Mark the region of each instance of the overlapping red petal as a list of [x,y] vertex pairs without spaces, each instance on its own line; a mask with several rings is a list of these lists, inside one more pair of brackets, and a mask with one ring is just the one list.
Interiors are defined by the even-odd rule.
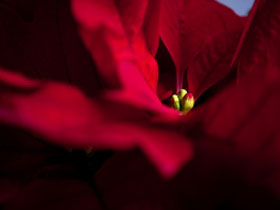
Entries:
[[279,77],[279,69],[280,65],[279,61],[278,56],[280,52],[280,44],[279,40],[280,32],[280,17],[279,13],[280,9],[280,3],[277,1],[256,1],[256,6],[253,14],[255,17],[248,26],[248,30],[244,37],[242,45],[240,47],[240,52],[237,56],[238,72],[239,80],[246,76],[250,76],[251,73],[256,72],[262,72],[263,74],[272,78]]
[[8,78],[18,78],[23,81],[25,86],[16,89],[6,79],[1,92],[0,109],[1,121],[19,126],[29,130],[47,139],[55,144],[61,145],[66,147],[83,148],[93,147],[104,148],[115,148],[119,149],[139,146],[158,167],[161,172],[168,176],[173,174],[179,169],[181,165],[191,157],[191,151],[189,143],[181,135],[176,133],[172,128],[167,128],[163,132],[161,126],[153,122],[146,109],[142,109],[114,100],[99,97],[92,100],[88,98],[77,89],[69,85],[51,82],[33,82],[23,77],[5,72],[6,75],[12,74]]
[[200,52],[196,56],[190,63],[186,72],[185,80],[184,85],[190,92],[192,92],[196,99],[203,93],[212,86],[221,81],[230,74],[233,69],[230,65],[242,32],[244,27],[242,21],[239,22],[241,23],[229,29],[214,36],[201,47]]
[[[279,67],[277,58],[279,48],[278,41],[279,31],[280,31],[278,18],[280,5],[277,1],[268,1],[264,0],[255,2],[252,22],[250,22],[249,29],[243,42],[236,61],[239,73],[238,83],[228,84],[227,88],[219,91],[219,93],[207,103],[194,112],[190,113],[187,120],[192,121],[194,125],[199,124],[199,129],[204,131],[200,135],[195,137],[205,142],[213,140],[213,144],[222,144],[226,148],[231,148],[236,159],[238,166],[236,170],[249,186],[254,186],[273,197],[279,199],[279,182],[277,178],[279,175],[279,161],[280,139],[278,125],[279,125],[280,113],[278,108],[280,104],[279,92],[280,88],[279,83]],[[197,128],[194,126],[189,130],[189,134],[195,134]]]
[[[201,94],[202,90],[209,87],[222,78],[227,71],[228,60],[226,57],[231,55],[235,48],[236,41],[241,33],[243,21],[244,19],[238,16],[228,8],[215,1],[199,0],[179,1],[163,0],[163,10],[161,24],[161,37],[169,52],[175,64],[177,75],[177,89],[182,88],[183,80],[187,77],[188,88],[194,93],[198,92],[196,98]],[[207,75],[215,74],[216,81]],[[213,73],[213,69],[217,65],[221,65],[216,69]],[[206,52],[205,58],[202,58]],[[222,68],[226,68],[223,72]],[[187,74],[185,78],[185,71]]]
[[[278,78],[272,79],[264,78],[261,74],[258,76],[252,75],[250,79],[244,81],[238,86],[233,86],[223,91],[207,103],[207,106],[202,106],[194,112],[190,113],[185,123],[189,125],[189,121],[194,124],[185,130],[188,134],[198,141],[207,142],[219,145],[226,150],[228,148],[232,150],[233,158],[238,161],[237,173],[250,185],[265,189],[267,191],[279,197],[279,181],[275,178],[279,173],[279,151],[280,149],[279,144],[280,140],[278,128],[280,113],[278,110],[280,100],[278,92],[280,88]],[[200,135],[197,135],[198,129],[200,130]]]
[[[156,193],[164,193],[170,198],[167,203],[172,207],[185,208],[199,207],[194,203],[206,198],[207,208],[214,208],[221,198],[227,201],[232,199],[238,203],[253,202],[252,195],[238,194],[239,190],[249,193],[251,189],[257,189],[253,194],[262,197],[262,192],[268,192],[279,198],[279,134],[278,127],[280,114],[279,109],[279,62],[277,58],[279,51],[279,12],[280,5],[277,1],[261,0],[256,3],[248,26],[237,52],[237,60],[233,63],[238,65],[240,84],[231,83],[227,84],[201,106],[179,120],[171,121],[177,113],[162,105],[155,94],[157,68],[151,54],[157,46],[148,44],[157,39],[157,34],[148,30],[148,19],[158,22],[157,15],[153,20],[150,9],[159,6],[148,1],[111,1],[75,0],[73,6],[84,40],[98,67],[99,72],[112,90],[100,91],[92,99],[72,85],[50,81],[34,80],[2,70],[0,72],[0,122],[19,127],[37,135],[52,143],[66,147],[85,149],[89,147],[121,149],[140,147],[164,175],[171,176],[192,156],[192,148],[187,140],[192,140],[197,156],[170,185],[162,187],[165,183],[153,172],[146,162],[136,161],[126,167],[114,168],[114,159],[102,168],[97,176],[97,181],[106,201],[114,208],[126,206],[127,210],[134,207],[153,208],[162,207],[162,197]],[[182,73],[187,69],[188,87],[198,96],[228,73],[230,63],[242,29],[243,20],[236,16],[229,10],[213,1],[198,1],[172,2],[165,0],[163,18],[166,22],[162,34],[163,39],[173,59],[178,71]],[[27,199],[23,200],[16,184],[1,180],[6,192],[0,191],[0,200],[16,199],[17,203],[11,203],[11,208],[16,208],[26,202],[30,208],[41,203],[52,203],[52,197],[33,193],[39,190],[49,195],[53,193],[53,186],[59,186],[63,189],[52,196],[67,200],[70,195],[78,198],[77,203],[86,203],[90,200],[96,201],[96,194],[84,183],[71,180],[60,182],[45,180],[36,180],[26,185],[23,191]],[[25,34],[32,34],[39,29],[21,21],[6,4],[1,4],[1,9],[9,15],[8,21],[14,21],[17,27],[8,29],[12,31],[8,33],[17,34],[12,30],[35,31]],[[9,41],[12,46],[10,55],[17,51],[16,60],[21,62],[15,64],[7,60],[6,66],[17,68],[21,63],[27,71],[31,65],[26,65],[24,57],[31,54],[19,54],[13,41]],[[113,196],[118,192],[120,182],[130,202],[126,202]],[[149,194],[157,194],[150,201],[144,194],[150,186],[146,184],[156,184]],[[18,38],[16,44],[29,46],[31,40]],[[140,176],[139,165],[148,171],[147,180]],[[67,186],[82,194],[82,200],[77,194],[65,193]],[[43,77],[63,80],[65,74],[60,71],[57,76]],[[140,194],[130,192],[131,182],[140,190]],[[230,21],[229,28],[225,27],[220,17]],[[249,184],[249,188],[236,186],[240,181]],[[42,68],[43,74],[49,74],[50,65]],[[38,65],[45,64],[44,56],[39,56]],[[34,159],[34,164],[41,160],[44,154]],[[67,60],[72,60],[75,56],[66,54]],[[112,180],[111,170],[118,172]],[[6,34],[2,33],[2,40],[6,40]],[[80,67],[77,60],[73,67]],[[8,28],[1,22],[5,32]],[[215,16],[211,16],[213,11],[218,11]],[[73,24],[68,20],[62,18],[66,23]],[[189,12],[183,14],[181,8]],[[33,168],[33,162],[29,162],[29,166]],[[217,190],[212,194],[209,189]],[[127,8],[133,8],[134,13]],[[24,50],[30,48],[18,47]],[[27,74],[32,76],[32,70]],[[210,23],[205,25],[206,19]],[[68,46],[68,50],[75,49]],[[131,172],[126,174],[126,169]],[[129,156],[126,160],[130,162]]]
[[[140,71],[151,88],[155,91],[158,77],[158,70],[156,62],[148,50],[146,44],[146,40],[150,42],[148,30],[147,31],[147,37],[142,29],[146,20],[145,16],[148,6],[154,6],[147,1],[135,1],[127,3],[127,1],[118,1],[116,2],[111,0],[105,1],[83,0],[81,1],[73,1],[73,11],[80,25],[82,35],[86,44],[99,68],[100,72],[106,80],[108,85],[115,87],[118,86],[126,86],[122,80],[123,75],[119,75],[119,71],[123,68],[122,63],[125,62],[132,62],[136,67],[137,71]],[[130,76],[130,71],[125,73],[126,78]],[[138,84],[136,85],[147,86],[147,84]],[[130,87],[132,90],[134,87]]]

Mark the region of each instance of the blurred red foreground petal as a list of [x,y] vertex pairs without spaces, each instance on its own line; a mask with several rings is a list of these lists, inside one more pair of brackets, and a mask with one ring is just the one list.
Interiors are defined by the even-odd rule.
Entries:
[[2,86],[0,97],[0,121],[19,126],[37,134],[51,142],[67,147],[82,148],[92,147],[97,148],[108,148],[121,149],[139,146],[144,152],[165,176],[171,176],[175,174],[183,164],[191,158],[192,154],[190,145],[184,137],[167,125],[158,124],[151,121],[152,117],[143,109],[102,98],[97,98],[91,100],[85,96],[76,88],[66,84],[50,82],[35,82],[36,86],[29,87],[33,81],[12,73],[3,72],[8,79],[15,78],[25,85],[25,87],[14,89],[9,80],[5,81],[6,84]]
[[156,62],[148,50],[146,43],[147,37],[142,29],[145,25],[146,10],[153,5],[148,5],[148,1],[132,1],[134,2],[120,1],[115,2],[111,0],[107,1],[87,0],[74,0],[72,3],[73,12],[80,26],[80,31],[86,45],[99,68],[100,73],[106,80],[108,85],[112,87],[123,86],[127,86],[121,77],[125,75],[119,75],[119,70],[124,67],[120,64],[123,62],[132,62],[135,66],[134,70],[126,71],[125,77],[129,77],[131,73],[129,72],[135,70],[142,73],[146,81],[145,83],[128,87],[132,90],[138,85],[147,86],[147,83],[155,92],[158,78],[158,70]]

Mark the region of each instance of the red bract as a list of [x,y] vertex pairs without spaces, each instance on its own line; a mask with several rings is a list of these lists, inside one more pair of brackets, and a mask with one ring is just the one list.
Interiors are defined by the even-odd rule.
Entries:
[[[165,135],[159,126],[149,120],[146,111],[161,112],[174,115],[175,111],[163,106],[159,100],[136,69],[138,66],[137,61],[134,57],[135,64],[129,60],[122,59],[120,64],[125,71],[123,73],[123,80],[121,84],[125,84],[124,89],[126,90],[99,93],[100,97],[96,97],[94,101],[91,101],[75,88],[66,85],[50,82],[43,82],[38,81],[36,87],[21,86],[15,89],[14,78],[18,78],[27,84],[34,82],[19,76],[3,72],[3,86],[4,86],[2,98],[3,103],[2,110],[2,121],[8,122],[22,126],[42,135],[48,139],[60,145],[78,147],[88,147],[94,143],[96,147],[100,141],[102,147],[111,147],[124,148],[138,145],[144,149],[147,154],[151,157],[166,174],[173,174],[185,160],[189,159],[191,154],[190,149],[190,145],[185,141],[183,137],[173,131],[169,132]],[[35,23],[21,23],[23,28],[31,28],[34,26],[36,32],[36,21],[40,21],[35,14]],[[168,147],[168,140],[163,140],[168,138],[169,134],[177,139],[179,144],[173,144]],[[145,46],[142,42],[143,46],[142,49],[138,47],[135,51],[138,53],[144,53]],[[128,51],[126,56],[133,56],[128,47],[123,46],[124,51]],[[110,56],[101,68],[106,70],[106,63],[111,63],[111,58]],[[133,125],[133,121],[137,124],[141,124],[147,129],[147,133],[141,127]],[[40,63],[40,59],[46,62],[39,54],[34,61]],[[75,67],[75,59],[69,60],[71,68]],[[75,42],[75,38],[69,37],[65,40]],[[126,69],[132,69],[131,74],[127,75]],[[67,14],[65,19],[60,18],[68,24]],[[178,155],[177,149],[185,151]],[[56,66],[54,73],[61,70]],[[119,52],[115,52],[112,56],[122,54]],[[42,9],[43,7],[40,3],[37,8]],[[67,53],[65,57],[72,56],[71,53]],[[135,107],[124,105],[132,103]],[[77,60],[83,63],[84,61],[78,57]],[[152,58],[151,54],[146,53],[151,60]],[[27,89],[23,95],[21,89]],[[111,54],[103,48],[104,53]],[[159,128],[154,130],[152,124]],[[103,47],[101,40],[96,39]],[[158,137],[150,137],[159,133]],[[147,145],[142,139],[147,139]],[[50,77],[57,78],[55,74]],[[124,38],[124,43],[129,41]],[[98,92],[95,87],[93,91]],[[30,31],[28,34],[34,35]],[[109,87],[113,84],[109,82]],[[116,41],[116,45],[120,44]],[[140,111],[137,107],[141,107]],[[15,20],[19,22],[22,20]]]
[[199,97],[201,93],[218,81],[222,79],[228,72],[229,67],[227,65],[236,47],[241,32],[244,19],[237,16],[230,9],[223,6],[214,1],[200,0],[178,1],[164,0],[163,5],[164,9],[162,15],[161,31],[160,33],[163,41],[170,53],[175,65],[177,73],[177,91],[183,87],[183,79],[187,79],[186,83],[189,90],[195,94],[195,98]]
[[[167,184],[157,176],[147,162],[140,161],[116,156],[97,172],[96,181],[110,209],[139,207],[156,209],[163,198],[169,199],[167,208],[174,209],[196,208],[195,202],[202,192],[204,200],[210,194],[209,190],[217,187],[216,192],[200,208],[205,209],[205,205],[211,209],[222,199],[232,199],[238,203],[246,203],[241,195],[236,195],[244,186],[235,187],[235,175],[243,182],[270,193],[274,196],[279,195],[278,172],[279,133],[277,129],[279,114],[278,110],[279,102],[277,94],[279,87],[277,83],[279,67],[277,58],[279,47],[277,39],[279,35],[279,2],[264,0],[256,1],[240,41],[245,19],[237,16],[229,9],[214,1],[199,0],[179,1],[160,0],[125,1],[72,0],[73,16],[63,6],[68,1],[37,2],[30,7],[18,2],[8,1],[1,3],[3,17],[1,40],[5,40],[0,56],[3,67],[14,69],[25,74],[24,76],[0,69],[0,119],[2,123],[18,127],[44,139],[45,142],[71,149],[124,149],[139,147],[166,178],[173,176],[185,165],[184,170],[173,180]],[[49,166],[49,161],[43,167],[44,159],[54,157],[49,151],[45,154],[36,156],[25,153],[18,167],[12,157],[13,167],[3,164],[3,173],[7,174],[15,168],[28,168],[26,177],[35,177],[33,182],[23,191],[40,202],[50,202],[39,195],[34,196],[34,191],[41,187],[52,192],[52,188],[46,187],[49,182],[38,181],[37,168],[42,168],[49,173],[54,171],[55,177],[69,173],[73,175],[67,183],[78,191],[83,191],[87,200],[97,200],[98,193],[89,192],[84,182],[75,182],[78,172],[61,164]],[[162,104],[160,100],[174,87],[164,83],[161,76],[166,70],[167,80],[177,73],[177,89],[183,85],[193,92],[198,102],[198,107],[184,116]],[[174,63],[166,69],[158,69],[157,61],[161,68],[164,62],[160,59],[156,61],[154,57],[159,41],[160,37]],[[0,192],[0,200],[12,200],[20,193],[23,180],[16,183],[4,181],[7,193]],[[145,192],[153,185],[157,186],[150,191],[158,195],[149,200],[145,198]],[[118,182],[125,183],[123,190],[125,197],[115,196],[119,189]],[[141,191],[136,195],[131,193],[131,182]],[[82,174],[91,174],[82,180],[92,180],[93,171],[87,171]],[[41,145],[35,139],[34,151],[40,151]],[[3,159],[8,159],[12,152],[2,153]],[[77,32],[78,30],[88,51],[84,49]],[[142,166],[148,175],[140,178]],[[223,184],[229,187],[229,191],[223,195]],[[161,87],[160,99],[156,94],[157,87]],[[13,147],[8,143],[2,144],[11,151]],[[132,172],[132,179],[123,178]],[[78,22],[77,30],[73,21],[73,17]],[[188,198],[189,202],[184,202],[179,198]],[[43,36],[47,41],[41,41],[42,34],[48,34]],[[16,35],[20,30],[24,36]],[[38,78],[31,80],[25,76]],[[114,172],[114,182],[110,181]],[[30,174],[32,168],[36,173]],[[42,42],[41,48],[36,47]],[[57,168],[64,168],[60,172]],[[225,181],[222,174],[226,174]],[[186,165],[192,159],[192,163]]]
[[[103,79],[105,88],[110,89],[103,92],[97,91],[98,95],[91,101],[76,89],[67,85],[50,82],[34,81],[35,87],[18,87],[25,89],[26,93],[22,94],[19,89],[14,91],[13,78],[4,80],[4,92],[1,97],[3,102],[2,112],[2,121],[11,123],[31,130],[57,144],[66,146],[83,148],[94,146],[125,148],[138,145],[156,164],[165,175],[173,175],[183,163],[191,157],[190,145],[180,133],[176,133],[176,129],[169,123],[163,123],[178,118],[177,113],[161,103],[154,92],[157,82],[158,67],[151,53],[157,44],[160,31],[154,28],[160,29],[159,22],[163,25],[165,8],[156,13],[160,17],[151,17],[151,9],[159,7],[155,5],[165,2],[136,1],[128,4],[124,1],[106,1],[102,2],[90,0],[82,1],[73,1],[73,10],[80,26],[80,30],[85,43],[97,65],[99,72]],[[41,13],[35,9],[34,13],[35,23],[20,23],[20,20],[15,20],[22,28],[26,29],[27,39],[29,34],[33,35],[30,30],[38,31]],[[33,83],[33,81],[16,75],[10,75],[6,77],[18,77],[26,83]],[[193,5],[199,6],[205,2],[199,1]],[[155,27],[148,27],[150,19]],[[155,40],[155,46],[150,45],[151,40]],[[220,5],[216,3],[217,9],[220,10]],[[234,14],[230,13],[229,17],[233,16],[238,19]],[[156,30],[153,36],[150,31]],[[23,39],[22,43],[29,43]],[[23,50],[29,49],[23,46]],[[39,4],[38,9],[43,7]],[[163,17],[162,21],[158,20]],[[168,126],[167,130],[163,129]]]
[[[238,64],[238,86],[235,82],[237,78],[233,77],[233,83],[222,84],[218,86],[220,89],[215,88],[215,96],[196,109],[189,113],[179,124],[184,125],[185,135],[191,137],[195,150],[194,158],[175,179],[168,183],[162,184],[155,176],[152,170],[134,154],[119,154],[109,161],[97,174],[98,185],[103,191],[104,196],[110,208],[118,207],[133,208],[140,207],[144,209],[152,208],[157,209],[279,209],[279,132],[278,128],[279,122],[279,65],[276,59],[279,48],[277,38],[279,34],[279,4],[275,1],[257,1],[251,14],[254,18],[247,27],[245,40],[241,40],[242,45],[238,50],[238,59],[233,63]],[[119,190],[129,200],[114,197]],[[146,174],[134,171],[140,170],[132,167],[136,165],[141,165]],[[123,169],[113,177],[109,176],[117,168]],[[131,194],[129,185],[141,192]],[[152,183],[149,185],[157,187],[145,187],[145,183]]]

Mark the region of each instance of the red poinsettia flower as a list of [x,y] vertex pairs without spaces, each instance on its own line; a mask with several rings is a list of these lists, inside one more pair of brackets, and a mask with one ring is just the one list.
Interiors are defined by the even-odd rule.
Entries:
[[[96,181],[109,208],[114,209],[131,209],[139,207],[143,209],[273,209],[279,208],[279,142],[279,134],[278,129],[279,113],[278,109],[279,103],[279,66],[277,57],[279,49],[278,39],[279,35],[279,14],[280,4],[275,1],[256,1],[250,15],[237,50],[231,62],[231,66],[238,66],[226,80],[225,84],[219,84],[207,93],[213,97],[204,100],[202,105],[189,113],[186,117],[181,119],[181,124],[185,125],[184,129],[185,135],[191,138],[195,149],[194,159],[183,169],[176,178],[167,183],[163,183],[156,176],[144,160],[134,153],[120,153],[106,163],[104,167],[97,173]],[[137,189],[138,192],[132,192],[131,189]],[[123,196],[115,196],[121,192]],[[114,177],[109,175],[115,172]]]
[[[154,2],[144,1],[131,3],[124,1],[106,1],[102,3],[93,1],[73,1],[73,10],[81,29],[81,33],[86,45],[95,61],[106,91],[97,91],[96,95],[91,101],[73,87],[52,82],[33,81],[2,71],[2,81],[8,86],[1,98],[7,104],[14,104],[2,106],[2,121],[25,127],[55,143],[65,147],[84,148],[94,147],[125,148],[139,145],[165,175],[172,175],[192,156],[191,146],[179,132],[169,123],[163,121],[173,121],[178,119],[178,113],[162,104],[155,92],[158,76],[158,69],[153,56],[160,34],[165,39],[168,34],[165,27],[168,23],[163,15],[168,13],[168,2]],[[178,40],[180,42],[189,43],[189,55],[177,55],[183,60],[194,58],[201,53],[200,48],[212,46],[219,36],[225,37],[224,33],[228,33],[218,16],[213,19],[216,29],[212,33],[208,26],[197,22],[200,30],[204,28],[209,33],[204,33],[194,41],[192,39]],[[195,7],[203,7],[209,14],[213,9],[233,23],[234,30],[239,27],[232,35],[239,37],[242,26],[242,20],[231,11],[215,2],[191,1],[183,7],[191,10]],[[25,89],[30,94],[19,94],[14,91],[10,91],[12,85],[16,85],[18,89]],[[216,77],[209,82],[203,78],[206,88],[220,79]],[[32,31],[39,27],[34,23],[24,27]],[[203,16],[193,13],[194,18],[203,19]],[[158,18],[151,15],[152,11],[158,11]],[[167,39],[167,47],[174,47]],[[189,66],[190,72],[195,64],[195,62]],[[234,51],[235,44],[231,46],[229,50]],[[177,64],[177,72],[183,72],[179,68]],[[154,23],[155,27],[151,27],[150,23]],[[188,28],[187,23],[182,28]],[[29,48],[24,46],[23,51]],[[198,30],[194,33],[201,34]],[[195,98],[200,95],[195,93]],[[181,30],[178,25],[177,31]],[[160,6],[158,10],[153,9]],[[31,32],[27,31],[27,36]]]
[[[0,114],[1,122],[25,129],[48,142],[68,148],[90,149],[105,148],[121,149],[139,146],[165,176],[172,176],[192,157],[194,150],[204,158],[213,157],[213,152],[226,159],[232,168],[245,159],[253,170],[238,169],[241,177],[245,175],[252,184],[260,179],[258,170],[263,171],[266,166],[265,161],[260,163],[256,157],[245,154],[255,152],[265,139],[277,140],[277,135],[270,137],[276,127],[262,127],[263,120],[275,124],[277,119],[276,107],[277,97],[271,90],[277,90],[277,38],[279,31],[275,20],[279,7],[277,2],[257,1],[252,12],[240,42],[244,19],[237,16],[230,10],[213,1],[147,1],[111,1],[77,0],[72,2],[72,8],[85,44],[95,62],[97,74],[92,72],[92,64],[78,37],[77,31],[64,30],[73,27],[72,15],[63,6],[67,1],[36,2],[33,13],[24,8],[31,8],[19,2],[5,1],[1,5],[3,20],[4,33],[5,44],[8,36],[11,40],[2,53],[4,67],[24,72],[29,76],[40,79],[31,79],[2,70],[0,76],[1,83]],[[160,100],[184,87],[193,93],[198,105],[196,109],[183,116],[177,111],[162,104]],[[37,204],[51,202],[56,196],[44,200],[42,194],[33,194],[49,183],[39,179],[37,174],[27,172],[26,177],[34,176],[37,181],[23,191],[32,195],[29,199],[36,197]],[[60,187],[74,186],[75,191],[82,192],[77,203],[97,199],[82,182],[73,181],[74,177],[70,177],[68,182],[64,180]],[[12,199],[15,194],[20,195],[21,187],[24,180],[16,183],[2,179],[5,186],[2,200]],[[166,65],[167,59],[161,59],[167,51],[161,48],[158,57],[159,71],[154,56],[158,46],[160,36],[174,63],[174,67]],[[44,151],[35,159],[24,156],[27,166],[32,167],[46,158]],[[51,167],[56,174],[72,174],[73,168],[64,164],[60,172],[61,165]],[[278,187],[274,185],[275,173],[271,179],[263,179],[262,187],[270,187],[276,194]],[[83,93],[75,87],[65,83],[53,82],[45,79],[70,81],[82,89]],[[270,99],[266,103],[264,111],[258,109],[264,98]],[[272,8],[271,21],[267,23],[264,17]],[[252,73],[252,69],[258,70],[264,80]],[[14,151],[12,146],[4,142],[2,147]],[[224,151],[229,151],[237,160],[224,155]],[[188,195],[175,184],[177,193]],[[238,73],[238,86],[232,84]],[[270,154],[263,154],[271,164]],[[91,80],[98,77],[102,82],[101,86],[96,80]],[[212,97],[202,101],[203,95]],[[104,181],[98,183],[109,183],[105,175]],[[7,166],[6,173],[14,168]],[[18,31],[23,32],[23,36],[17,36]],[[224,146],[219,144],[233,144],[234,146]],[[45,40],[39,39],[44,33]],[[42,42],[40,49],[35,46]],[[42,146],[38,141],[37,149]],[[12,58],[17,58],[18,62],[14,62]],[[212,175],[206,167],[206,173]],[[48,193],[55,190],[48,188]],[[24,202],[18,198],[18,203]],[[6,132],[11,135],[7,127]],[[261,132],[254,131],[261,128]],[[67,196],[63,190],[61,194]],[[256,32],[259,36],[254,38]],[[257,110],[252,112],[254,106]],[[48,172],[48,168],[42,167]]]

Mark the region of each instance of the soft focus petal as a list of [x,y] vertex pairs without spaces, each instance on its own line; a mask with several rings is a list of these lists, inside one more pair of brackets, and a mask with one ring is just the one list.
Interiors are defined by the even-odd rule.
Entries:
[[108,208],[113,210],[118,209],[136,209],[161,210],[206,209],[210,210],[225,209],[279,209],[279,200],[272,194],[270,190],[264,188],[256,183],[248,182],[242,174],[243,170],[250,166],[239,155],[231,145],[211,139],[201,138],[193,142],[195,146],[196,155],[192,161],[186,165],[180,173],[172,179],[167,181],[158,176],[147,160],[142,157],[138,151],[123,152],[119,152],[113,155],[100,169],[96,174],[95,179],[96,185],[103,196],[104,202]]
[[249,26],[248,31],[244,39],[236,62],[239,67],[238,70],[238,79],[249,76],[254,72],[259,72],[264,74],[272,79],[279,76],[279,70],[280,64],[279,60],[280,48],[280,43],[279,39],[280,35],[280,1],[272,1],[260,0],[255,3],[254,7],[255,9],[253,14],[250,15],[254,17],[251,22]]
[[2,86],[0,98],[0,118],[2,122],[16,125],[29,130],[40,136],[45,138],[54,143],[65,147],[84,148],[92,147],[97,148],[112,148],[121,149],[139,146],[165,176],[171,176],[175,174],[186,161],[190,159],[192,154],[190,145],[184,138],[171,127],[165,126],[152,122],[152,117],[148,113],[148,109],[139,108],[108,98],[95,98],[93,101],[88,98],[77,89],[69,85],[51,82],[37,82],[35,86],[30,80],[10,73],[10,78],[20,78],[20,80],[25,80],[25,87],[15,88],[6,80]]
[[[152,88],[155,90],[157,84],[158,74],[157,70],[157,66],[147,47],[156,48],[159,38],[159,31],[155,30],[159,25],[157,21],[151,22],[149,21],[158,18],[159,14],[155,14],[154,13],[152,17],[149,13],[154,12],[156,13],[159,6],[159,1],[143,0],[132,1],[125,0],[115,1],[115,4],[118,11],[121,19],[122,25],[125,31],[130,44],[133,50],[137,57],[138,63],[141,65],[139,69]],[[153,46],[146,45],[147,42],[152,43],[153,41]],[[150,25],[147,29],[146,25]],[[152,36],[150,31],[154,33]]]
[[96,184],[102,194],[108,209],[122,209],[126,210],[135,209],[155,210],[168,209],[166,203],[166,202],[170,202],[171,197],[163,197],[163,194],[167,194],[164,187],[166,184],[155,172],[153,168],[146,159],[142,158],[138,151],[133,150],[129,152],[118,152],[109,160],[105,163],[97,173],[95,178]]
[[[118,1],[117,4],[111,0],[103,1],[87,0],[77,1],[73,0],[73,12],[80,26],[80,30],[85,43],[91,53],[93,58],[96,62],[100,72],[107,82],[110,87],[126,86],[125,82],[118,71],[121,70],[123,62],[130,62],[134,64],[136,68],[132,71],[138,71],[142,73],[147,83],[140,86],[147,86],[147,84],[154,90],[155,90],[157,84],[158,72],[157,65],[148,50],[143,32],[141,29],[144,22],[144,20],[148,1],[141,1],[131,2],[132,7],[128,7],[125,3],[127,1]],[[124,75],[129,78],[131,69]],[[129,89],[135,89],[132,85]],[[140,85],[135,83],[135,86]]]
[[2,209],[59,209],[66,207],[69,209],[77,209],[78,207],[94,209],[100,209],[99,196],[92,179],[95,173],[103,163],[113,153],[109,151],[97,151],[93,154],[88,155],[82,150],[72,150],[59,147],[48,143],[26,131],[12,126],[0,124],[0,129],[0,194],[0,205]]
[[145,40],[147,44],[147,46],[152,55],[155,55],[158,48],[159,42],[160,22],[160,18],[162,6],[162,0],[150,0],[148,4],[148,6],[144,22],[143,29],[145,37]]
[[[217,40],[219,36],[226,36],[226,34],[232,32],[242,25],[242,18],[237,16],[233,11],[215,1],[197,0],[184,1],[178,0],[179,1],[164,0],[161,27],[161,37],[171,55],[171,56],[174,61],[177,73],[177,90],[182,88],[184,75],[185,71],[187,70],[193,59],[201,53],[201,51],[205,50],[205,45],[209,45],[212,46],[212,40]],[[206,69],[200,69],[202,84],[208,73],[212,68]],[[231,45],[231,41],[227,42],[223,41],[220,45],[224,44]],[[190,84],[191,87],[196,86]],[[190,81],[191,77],[187,79]],[[226,45],[221,47],[227,47]],[[227,37],[223,39],[229,38]]]
[[[124,102],[148,109],[158,110],[160,112],[169,112],[168,109],[164,108],[155,93],[155,90],[157,82],[157,65],[154,59],[147,50],[141,30],[134,38],[126,36],[125,26],[131,26],[133,22],[123,23],[119,9],[113,1],[106,1],[102,2],[90,0],[84,0],[82,1],[73,1],[73,11],[81,27],[81,32],[84,39],[85,43],[92,54],[93,58],[97,63],[100,72],[106,80],[110,87],[121,86],[120,90],[110,94],[110,96],[114,96],[114,100],[120,99]],[[136,30],[132,30],[134,35]],[[126,12],[125,7],[123,12]],[[123,15],[127,14],[131,14],[128,12]],[[121,3],[119,6],[123,6]]]
[[115,1],[115,5],[119,13],[120,19],[121,17],[122,24],[130,41],[134,41],[133,40],[140,32],[142,32],[142,28],[149,1],[150,0],[137,0],[133,1],[125,0],[117,0],[119,1]]
[[150,52],[151,52],[154,56],[158,47],[159,39],[159,30],[160,22],[161,8],[162,0],[138,0],[134,1],[124,0],[115,1],[117,7],[124,27],[130,41],[132,41],[138,34],[143,33],[145,41]]
[[[279,174],[280,148],[279,144],[280,140],[278,124],[279,125],[280,114],[279,109],[280,104],[279,93],[280,89],[279,82],[279,77],[272,80],[266,77],[265,79],[262,74],[256,79],[252,74],[251,79],[244,81],[237,87],[234,86],[215,97],[204,107],[202,107],[189,114],[190,119],[194,125],[198,123],[200,131],[200,135],[194,137],[208,141],[215,141],[233,149],[236,156],[242,159],[242,163],[240,169],[244,178],[251,184],[256,184],[264,188],[272,193],[279,198],[280,194],[279,190],[280,188],[278,178]],[[188,130],[190,136],[195,134],[199,130],[194,126]]]

